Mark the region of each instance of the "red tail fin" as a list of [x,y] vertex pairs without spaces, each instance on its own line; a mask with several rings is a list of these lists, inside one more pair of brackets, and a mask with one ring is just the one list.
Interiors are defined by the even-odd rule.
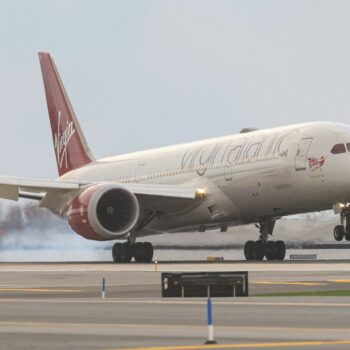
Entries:
[[44,83],[48,109],[50,120],[58,169],[59,175],[61,176],[70,171],[83,166],[93,161],[93,157],[90,151],[85,138],[81,130],[80,126],[66,92],[56,67],[52,58],[49,53],[39,53],[40,62]]

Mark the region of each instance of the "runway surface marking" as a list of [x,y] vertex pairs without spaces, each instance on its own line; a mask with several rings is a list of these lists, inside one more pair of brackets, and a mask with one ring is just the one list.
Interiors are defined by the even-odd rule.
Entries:
[[[118,299],[103,299],[99,298],[79,299],[28,299],[6,298],[0,298],[0,302],[11,303],[57,303],[68,304],[72,303],[79,304],[77,303],[86,304],[96,303],[107,304],[139,304],[162,305],[206,305],[207,303],[206,299],[204,300],[191,301],[179,300],[160,300]],[[245,302],[237,301],[222,301],[213,299],[213,303],[216,305],[261,306],[292,306],[315,307],[335,307],[346,308],[350,307],[350,303],[341,303],[337,302],[331,303],[309,302],[267,302],[249,301]]]
[[[121,323],[91,323],[57,322],[14,321],[0,321],[0,332],[2,331],[1,327],[12,327],[16,326],[28,328],[29,327],[33,327],[41,329],[48,328],[55,328],[62,327],[70,330],[73,328],[100,328],[104,329],[111,328],[128,328],[132,329],[141,328],[156,329],[160,328],[167,329],[184,329],[188,330],[189,328],[203,330],[208,327],[205,325],[177,324],[141,324],[129,323],[125,324]],[[236,326],[228,326],[223,325],[219,326],[215,326],[216,329],[221,330],[250,331],[272,331],[299,332],[304,331],[317,333],[315,336],[321,332],[334,333],[350,333],[350,329],[346,328],[316,328],[294,327],[284,327]]]
[[328,280],[328,282],[337,283],[350,283],[350,280],[348,279],[337,279],[335,280]]
[[278,281],[259,281],[255,282],[249,282],[252,284],[272,285],[291,285],[310,286],[320,286],[327,285],[327,283],[317,282],[300,282],[294,281],[296,282]]
[[[180,271],[230,271],[234,269],[256,272],[266,271],[287,272],[311,272],[320,271],[321,273],[334,271],[341,272],[339,271],[349,272],[349,263],[343,260],[341,261],[324,261],[301,263],[292,262],[277,263],[275,262],[271,263],[267,262],[262,263],[248,263],[241,261],[219,263],[208,263],[199,261],[191,263],[177,262],[179,263],[170,263],[158,261],[157,272]],[[75,272],[155,272],[155,268],[154,264],[125,264],[120,265],[111,263],[93,263],[89,262],[69,263],[51,263],[47,262],[37,263],[29,262],[16,263],[4,262],[0,264],[0,272],[65,272],[63,271]]]
[[0,288],[0,292],[3,291],[10,291],[29,292],[57,292],[70,293],[81,292],[81,290],[77,289],[56,289],[38,288]]
[[123,349],[109,349],[112,350],[187,350],[212,349],[223,349],[228,348],[232,349],[253,348],[258,348],[293,347],[316,346],[339,345],[346,345],[350,344],[350,340],[331,340],[329,341],[306,341],[284,342],[256,343],[243,343],[221,344],[200,345],[184,346],[179,346],[157,347],[129,348]]

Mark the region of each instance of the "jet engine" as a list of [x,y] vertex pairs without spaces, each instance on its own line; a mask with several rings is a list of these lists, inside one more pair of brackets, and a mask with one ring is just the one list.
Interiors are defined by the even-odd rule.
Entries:
[[110,240],[122,238],[134,228],[139,218],[140,213],[140,209],[138,201],[135,195],[131,192],[123,187],[112,185],[103,185],[90,186],[77,196],[71,203],[68,213],[68,221],[73,230],[85,238],[93,240]]

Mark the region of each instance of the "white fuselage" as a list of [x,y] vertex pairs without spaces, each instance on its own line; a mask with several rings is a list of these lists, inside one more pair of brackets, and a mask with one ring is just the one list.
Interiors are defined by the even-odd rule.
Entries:
[[350,143],[350,127],[342,124],[319,122],[315,122],[250,132],[229,136],[102,159],[66,174],[60,179],[71,180],[102,181],[116,183],[189,184],[206,189],[208,195],[199,202],[177,206],[155,220],[144,230],[143,235],[171,232],[202,230],[256,222],[286,215],[331,209],[336,202],[348,202],[350,198],[350,189],[348,175],[350,171],[350,154],[348,150],[335,154],[331,153],[333,145]]

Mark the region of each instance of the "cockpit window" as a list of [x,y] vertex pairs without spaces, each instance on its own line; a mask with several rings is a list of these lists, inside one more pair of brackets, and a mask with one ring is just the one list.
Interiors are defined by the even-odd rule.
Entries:
[[348,151],[350,152],[350,143],[347,143],[346,146]]
[[[338,144],[334,145],[331,151],[332,155],[333,154],[345,153],[346,151],[345,145],[342,143],[340,144]],[[350,144],[347,145],[349,145],[348,148],[350,145]]]

